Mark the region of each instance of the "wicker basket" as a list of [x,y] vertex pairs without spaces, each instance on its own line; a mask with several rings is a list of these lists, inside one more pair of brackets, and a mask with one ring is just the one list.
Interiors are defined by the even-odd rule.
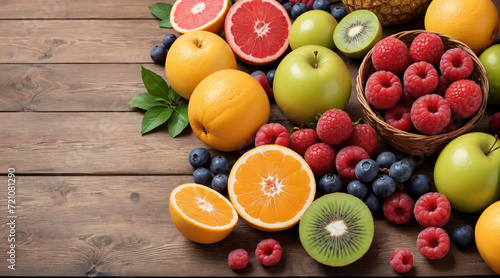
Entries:
[[[357,92],[357,97],[362,107],[366,119],[370,125],[374,127],[380,136],[390,145],[402,152],[411,155],[418,155],[429,156],[438,152],[448,143],[453,139],[463,134],[468,132],[476,126],[483,116],[485,111],[488,97],[488,82],[484,68],[476,55],[467,45],[448,36],[438,33],[434,33],[440,36],[445,46],[445,50],[458,47],[464,49],[472,58],[474,64],[474,68],[469,78],[474,81],[481,87],[483,94],[483,101],[477,113],[470,118],[466,119],[466,123],[456,130],[448,133],[433,135],[424,135],[415,133],[405,132],[395,128],[386,123],[382,117],[383,112],[375,110],[370,106],[365,97],[364,90],[367,79],[375,70],[371,60],[372,50],[368,52],[361,64],[358,72],[356,88]],[[413,39],[421,33],[430,31],[420,30],[414,30],[397,33],[391,36],[400,39],[409,47]]]

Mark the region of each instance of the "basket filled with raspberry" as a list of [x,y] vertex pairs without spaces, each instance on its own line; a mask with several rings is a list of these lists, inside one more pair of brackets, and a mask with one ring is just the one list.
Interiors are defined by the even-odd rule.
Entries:
[[437,153],[449,142],[456,137],[472,130],[481,119],[485,112],[488,96],[488,82],[484,68],[476,55],[467,45],[448,36],[438,33],[422,30],[411,30],[402,32],[383,38],[368,52],[360,66],[357,78],[357,97],[360,102],[366,119],[387,143],[406,154],[427,156]]

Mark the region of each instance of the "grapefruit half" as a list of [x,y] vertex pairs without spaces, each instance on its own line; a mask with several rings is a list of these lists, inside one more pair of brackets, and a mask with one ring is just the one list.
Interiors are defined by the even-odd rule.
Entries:
[[173,5],[171,10],[170,19],[172,27],[178,32],[182,34],[190,31],[199,30],[209,31],[217,34],[221,33],[224,27],[224,21],[230,5],[229,0],[177,0]]
[[225,20],[224,28],[226,40],[236,55],[241,61],[251,65],[263,65],[268,64],[276,60],[287,50],[289,43],[288,38],[288,34],[291,27],[291,21],[284,7],[277,0],[239,0],[232,5],[227,14]]

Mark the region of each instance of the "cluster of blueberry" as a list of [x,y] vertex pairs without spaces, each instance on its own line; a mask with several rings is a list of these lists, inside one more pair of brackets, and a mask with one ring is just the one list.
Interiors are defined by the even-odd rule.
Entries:
[[295,19],[302,14],[310,10],[323,10],[332,14],[338,22],[349,13],[343,6],[337,6],[332,9],[331,5],[330,0],[278,0],[288,12],[292,19]]
[[210,152],[205,148],[195,148],[190,152],[189,157],[189,162],[195,169],[193,173],[193,179],[195,183],[204,185],[209,186],[215,190],[219,192],[224,192],[227,188],[228,177],[230,169],[229,162],[227,158],[223,156],[216,156],[212,158]]
[[162,45],[154,46],[150,52],[151,59],[152,59],[154,63],[160,64],[165,63],[166,58],[167,54],[168,51],[174,42],[177,38],[178,37],[174,34],[166,34],[163,39],[162,41]]

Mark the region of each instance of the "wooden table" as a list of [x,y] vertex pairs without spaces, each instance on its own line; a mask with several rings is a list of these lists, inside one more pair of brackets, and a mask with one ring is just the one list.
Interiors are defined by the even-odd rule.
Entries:
[[[0,170],[2,174],[0,221],[0,275],[89,276],[316,276],[399,276],[389,265],[389,253],[397,247],[409,248],[413,252],[415,261],[410,276],[467,276],[494,275],[481,258],[475,248],[459,251],[453,244],[447,256],[440,260],[428,260],[419,254],[416,247],[416,236],[422,228],[415,221],[399,226],[388,223],[382,216],[375,217],[375,237],[370,250],[362,259],[344,268],[331,268],[318,264],[306,254],[299,241],[297,228],[275,233],[257,231],[240,220],[232,234],[222,241],[211,245],[202,245],[191,242],[181,235],[172,224],[168,211],[168,196],[176,185],[192,181],[192,169],[187,158],[192,148],[204,146],[188,128],[177,138],[171,140],[165,126],[141,137],[140,128],[143,112],[128,105],[133,96],[145,92],[140,73],[141,65],[165,77],[163,66],[152,63],[148,53],[154,45],[160,45],[163,36],[173,30],[159,28],[159,21],[150,13],[148,6],[157,2],[152,0],[63,0],[0,0]],[[281,242],[284,252],[283,260],[274,267],[263,267],[252,254],[259,240],[272,236]],[[245,248],[251,255],[249,267],[240,272],[233,272],[226,264],[227,253],[236,248]],[[353,88],[360,61],[344,58],[352,74],[353,92],[346,110],[354,120],[363,116]],[[444,227],[449,233],[460,223],[474,224],[478,216],[453,211],[451,221]],[[15,211],[8,213],[8,169],[15,174]],[[384,29],[384,36],[404,30],[423,29],[423,19],[419,18],[411,23]],[[436,156],[418,158],[420,172],[432,176],[432,169]],[[292,126],[273,104],[270,121]],[[490,107],[475,131],[486,131],[488,118],[496,111]],[[266,71],[278,65],[274,63],[264,68],[239,65],[240,69],[249,72],[259,69]],[[212,155],[225,154],[233,163],[240,153],[221,153],[211,149]],[[15,271],[8,268],[11,250],[15,251]],[[9,239],[15,237],[15,247],[11,249]],[[382,142],[379,150],[392,149]],[[496,6],[500,9],[500,0],[494,0]]]

